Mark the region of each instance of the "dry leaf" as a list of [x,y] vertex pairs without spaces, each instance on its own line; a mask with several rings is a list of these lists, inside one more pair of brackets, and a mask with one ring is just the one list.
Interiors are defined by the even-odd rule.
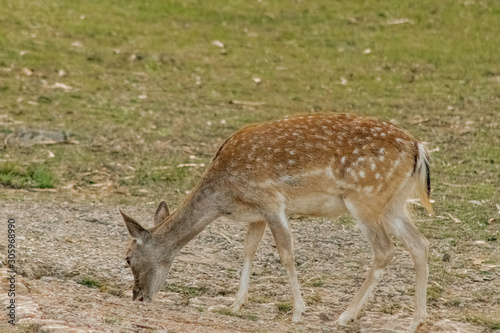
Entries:
[[484,259],[474,259],[473,264],[476,265],[480,265],[485,261],[487,260]]
[[181,164],[177,165],[177,168],[186,167],[203,167],[206,165],[203,163],[199,164],[191,163],[187,163],[185,164]]
[[69,182],[71,183],[67,183],[64,187],[63,185],[62,188],[67,189],[71,189],[75,187],[76,183],[74,182]]
[[221,42],[217,40],[213,40],[215,41],[212,41],[212,45],[222,48],[224,48],[224,44]]
[[57,82],[50,86],[48,86],[48,88],[55,89],[63,89],[64,91],[68,91],[74,89],[70,86],[62,83]]
[[458,219],[454,217],[450,214],[448,213],[444,213],[447,215],[456,223],[460,223],[462,222]]
[[411,24],[415,23],[411,20],[407,18],[403,18],[401,19],[395,19],[387,21],[387,24],[390,25],[406,24],[407,23]]
[[246,101],[236,100],[232,100],[228,103],[238,105],[256,106],[260,106],[265,104],[265,102],[260,102]]
[[24,74],[28,76],[32,76],[33,75],[33,71],[31,71],[31,70],[27,68],[23,68],[22,70]]

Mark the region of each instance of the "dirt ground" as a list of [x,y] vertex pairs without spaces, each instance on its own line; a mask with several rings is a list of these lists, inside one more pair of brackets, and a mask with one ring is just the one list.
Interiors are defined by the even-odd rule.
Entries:
[[[231,314],[223,308],[230,305],[237,290],[243,255],[243,241],[246,225],[222,219],[215,222],[184,248],[171,269],[168,280],[169,287],[161,292],[154,304],[131,302],[132,273],[123,260],[129,237],[115,205],[86,205],[66,202],[58,203],[25,202],[2,204],[2,219],[15,218],[17,225],[16,235],[18,272],[23,277],[18,282],[18,318],[20,331],[65,332],[339,332],[401,332],[409,325],[413,311],[414,270],[409,256],[398,243],[398,251],[382,281],[363,310],[359,319],[349,326],[338,326],[333,322],[345,308],[364,278],[371,262],[371,253],[357,228],[351,223],[323,220],[293,220],[296,261],[303,294],[308,307],[302,323],[292,324],[289,309],[290,287],[268,229],[255,258],[250,287],[250,300],[239,314]],[[500,267],[492,267],[488,279],[479,279],[475,272],[463,272],[463,278],[455,286],[440,286],[432,265],[429,285],[447,290],[428,304],[428,320],[421,332],[491,332],[488,328],[465,322],[464,308],[499,313],[490,307],[500,304]],[[122,207],[126,212],[143,223],[152,223],[156,202],[146,206]],[[449,253],[446,240],[431,239],[430,260],[440,262],[444,252]],[[470,260],[471,252],[452,253],[452,262],[442,262],[454,271],[453,261]],[[492,256],[500,255],[498,247],[470,243],[471,249],[475,246]],[[84,279],[100,282],[100,288],[93,288],[79,283]],[[464,304],[448,305],[458,295],[466,300]],[[12,329],[1,320],[0,332],[8,332]],[[1,292],[0,303],[7,304],[6,292]],[[482,303],[475,295],[489,295]],[[0,272],[0,276],[6,275],[5,266]],[[0,280],[5,285],[5,276]]]

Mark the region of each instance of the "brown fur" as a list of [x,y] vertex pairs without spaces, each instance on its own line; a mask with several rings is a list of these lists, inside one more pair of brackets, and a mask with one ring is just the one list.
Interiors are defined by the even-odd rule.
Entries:
[[394,254],[394,247],[388,236],[389,231],[404,242],[412,255],[417,271],[416,308],[410,331],[416,332],[425,319],[425,291],[427,279],[427,241],[412,224],[405,211],[405,202],[416,183],[422,203],[431,214],[432,210],[426,188],[428,176],[428,153],[425,146],[408,133],[391,124],[374,119],[338,114],[300,116],[245,127],[233,135],[223,144],[200,182],[177,211],[170,215],[166,204],[161,203],[155,216],[155,228],[142,230],[139,224],[122,213],[131,234],[135,239],[128,254],[136,282],[133,298],[149,301],[153,299],[173,260],[182,247],[219,216],[224,215],[234,220],[250,223],[245,243],[245,258],[240,287],[232,310],[239,310],[246,299],[252,259],[267,224],[273,233],[277,248],[290,280],[294,304],[293,321],[299,321],[305,308],[295,271],[292,240],[287,216],[292,214],[333,217],[348,212],[354,217],[371,246],[374,254],[373,266],[367,278],[347,309],[338,320],[342,325],[355,318],[372,290],[380,279],[386,266]]

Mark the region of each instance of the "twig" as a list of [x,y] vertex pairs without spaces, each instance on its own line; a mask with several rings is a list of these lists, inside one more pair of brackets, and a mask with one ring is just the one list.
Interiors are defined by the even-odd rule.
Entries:
[[265,102],[257,101],[258,102],[250,101],[232,100],[228,103],[238,105],[255,106],[260,106],[265,105]]
[[233,244],[232,243],[232,242],[229,237],[224,234],[221,232],[216,232],[219,234],[229,241],[229,243]]
[[448,213],[444,213],[447,215],[456,223],[462,223],[462,221],[454,217],[450,214]]

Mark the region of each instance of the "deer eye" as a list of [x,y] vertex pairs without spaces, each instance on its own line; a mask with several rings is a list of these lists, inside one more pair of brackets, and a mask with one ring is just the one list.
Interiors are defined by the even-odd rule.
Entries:
[[128,257],[125,259],[128,265],[130,265],[130,257]]

